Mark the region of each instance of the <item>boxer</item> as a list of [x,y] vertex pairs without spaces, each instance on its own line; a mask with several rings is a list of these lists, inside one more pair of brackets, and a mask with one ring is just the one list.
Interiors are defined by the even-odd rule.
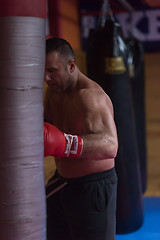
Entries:
[[117,177],[114,166],[118,147],[117,133],[114,120],[113,107],[110,99],[100,86],[82,73],[77,67],[74,52],[70,44],[66,40],[58,38],[51,38],[46,41],[46,53],[45,74],[44,79],[48,85],[45,99],[44,112],[44,152],[45,156],[54,156],[57,170],[50,182],[55,182],[55,178],[58,177],[64,187],[52,194],[47,193],[51,196],[47,198],[47,240],[91,240],[115,240],[115,223]]

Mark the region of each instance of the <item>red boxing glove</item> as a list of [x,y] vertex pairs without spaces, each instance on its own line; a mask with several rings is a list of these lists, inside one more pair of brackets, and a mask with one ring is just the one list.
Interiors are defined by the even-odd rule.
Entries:
[[44,125],[44,157],[49,156],[61,157],[76,158],[80,156],[82,152],[83,148],[83,140],[81,137],[74,135],[66,134],[62,132],[57,128],[55,126],[45,122]]

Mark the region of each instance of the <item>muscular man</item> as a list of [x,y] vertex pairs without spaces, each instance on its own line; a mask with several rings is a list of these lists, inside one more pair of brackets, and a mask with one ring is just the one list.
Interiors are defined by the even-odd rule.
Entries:
[[45,156],[51,155],[55,156],[56,167],[57,169],[56,174],[57,178],[54,176],[51,180],[59,179],[66,184],[58,191],[47,198],[47,240],[115,240],[115,225],[116,195],[117,179],[114,166],[114,159],[117,153],[118,144],[117,139],[117,134],[113,114],[113,107],[111,101],[107,95],[99,85],[81,73],[77,66],[74,53],[69,43],[63,39],[57,38],[51,38],[46,41],[46,51],[45,80],[48,86],[45,102],[45,106],[44,117],[45,121],[44,128],[44,148]]

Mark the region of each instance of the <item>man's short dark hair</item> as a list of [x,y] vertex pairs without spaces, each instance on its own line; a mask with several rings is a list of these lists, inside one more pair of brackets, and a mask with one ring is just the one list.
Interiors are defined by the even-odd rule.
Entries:
[[50,53],[55,51],[59,53],[61,56],[66,58],[71,57],[75,60],[75,55],[73,50],[70,44],[65,40],[61,38],[59,38],[53,37],[55,38],[50,38],[46,40],[46,55]]

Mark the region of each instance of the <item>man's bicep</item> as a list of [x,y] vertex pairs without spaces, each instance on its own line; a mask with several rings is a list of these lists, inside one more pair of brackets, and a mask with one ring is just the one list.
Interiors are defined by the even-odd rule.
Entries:
[[108,109],[108,106],[102,103],[100,103],[98,104],[92,105],[92,106],[88,111],[85,124],[86,124],[86,128],[88,129],[88,132],[93,133],[104,133],[109,130],[111,123],[112,125],[113,118],[112,120],[112,115],[110,109]]

